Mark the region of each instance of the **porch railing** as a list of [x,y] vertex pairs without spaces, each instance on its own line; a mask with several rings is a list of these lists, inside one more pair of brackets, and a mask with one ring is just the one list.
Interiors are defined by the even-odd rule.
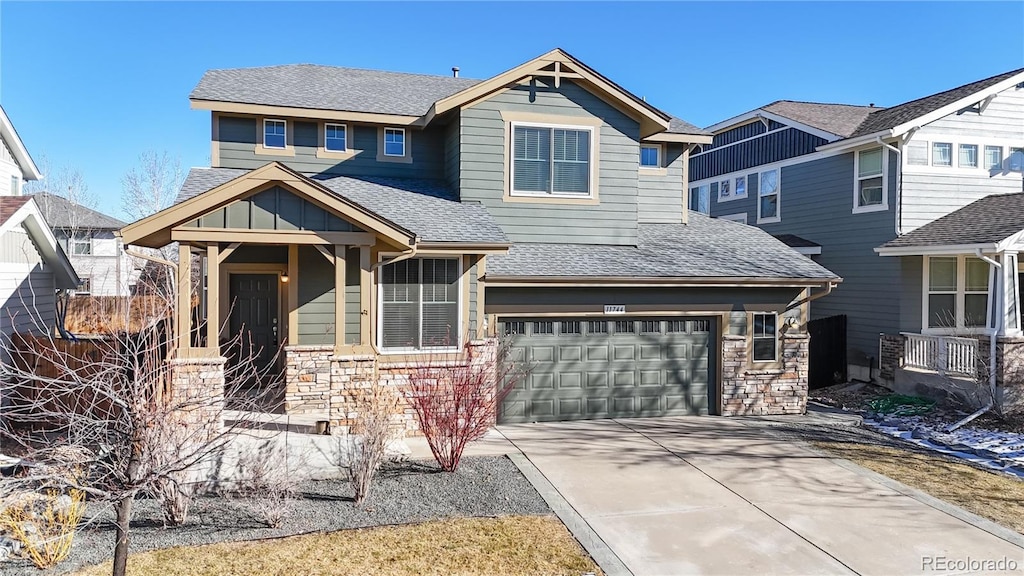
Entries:
[[905,340],[904,349],[904,363],[905,367],[934,371],[940,373],[972,377],[976,375],[979,350],[979,340],[972,338],[945,336],[938,336],[904,333]]

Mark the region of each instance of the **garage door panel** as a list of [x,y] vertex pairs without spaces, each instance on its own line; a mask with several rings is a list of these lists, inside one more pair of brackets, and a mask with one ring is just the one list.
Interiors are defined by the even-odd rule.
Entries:
[[513,357],[529,358],[528,375],[516,387],[504,403],[500,421],[505,422],[547,421],[705,413],[708,405],[709,369],[708,343],[715,340],[709,332],[692,332],[693,328],[708,328],[713,325],[711,320],[676,319],[595,319],[587,320],[551,319],[537,320],[526,318],[499,321],[499,328],[527,326],[526,333],[511,333]]

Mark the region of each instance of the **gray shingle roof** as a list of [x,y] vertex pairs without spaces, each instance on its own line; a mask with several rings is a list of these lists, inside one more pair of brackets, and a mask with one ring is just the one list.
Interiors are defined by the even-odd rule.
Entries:
[[45,192],[41,192],[32,195],[39,206],[45,220],[51,228],[60,229],[116,230],[126,226],[125,222],[57,195]]
[[[442,181],[389,178],[337,176],[326,174],[309,176],[342,197],[347,199],[420,236],[421,240],[428,242],[464,242],[503,243],[508,241],[501,229],[482,205],[458,202],[455,195]],[[181,202],[245,174],[247,170],[215,168],[192,168],[175,202]]]
[[886,248],[921,247],[951,245],[963,245],[997,243],[1012,235],[1024,230],[1024,193],[1010,193],[1012,194],[993,195],[983,198],[883,245]]
[[881,109],[876,107],[838,104],[818,103],[780,100],[763,107],[763,110],[789,119],[845,138],[853,134],[869,115]]
[[889,129],[929,113],[985,89],[1024,71],[1024,67],[998,75],[935,94],[901,104],[872,113],[850,136],[855,137]]
[[515,244],[507,255],[493,255],[488,258],[487,274],[494,276],[531,277],[596,277],[733,278],[838,279],[838,276],[797,252],[758,228],[690,212],[688,224],[640,224],[638,247],[570,244]]
[[670,126],[666,133],[692,135],[711,135],[711,133],[681,119],[673,116],[670,120]]
[[250,68],[208,70],[189,96],[194,99],[314,109],[419,116],[425,114],[433,103],[480,82],[473,79],[304,64]]

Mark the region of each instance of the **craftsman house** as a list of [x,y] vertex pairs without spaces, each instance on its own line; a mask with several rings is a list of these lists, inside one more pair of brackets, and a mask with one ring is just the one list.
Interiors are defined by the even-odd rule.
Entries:
[[686,201],[688,156],[693,145],[710,143],[709,134],[648,104],[562,50],[555,50],[486,80],[305,65],[207,71],[190,96],[193,108],[211,111],[211,168],[192,169],[174,206],[121,229],[121,242],[149,248],[179,242],[178,276],[187,287],[193,266],[206,272],[196,294],[179,293],[179,311],[198,301],[198,323],[179,313],[178,369],[212,375],[223,362],[222,341],[244,330],[270,363],[278,346],[286,410],[344,420],[339,391],[373,377],[384,383],[398,382],[417,362],[464,359],[467,347],[494,347],[494,337],[507,337],[531,370],[502,405],[500,420],[510,422],[701,413],[786,413],[803,411],[806,399],[807,338],[803,331],[811,301],[841,279],[760,230],[690,212]]

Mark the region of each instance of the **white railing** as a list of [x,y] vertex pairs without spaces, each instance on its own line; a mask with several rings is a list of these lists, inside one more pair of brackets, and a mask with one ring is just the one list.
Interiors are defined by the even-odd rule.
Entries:
[[972,338],[945,336],[938,336],[904,333],[905,340],[904,351],[904,363],[905,367],[934,371],[945,374],[952,374],[972,377],[976,374],[979,349],[979,340]]

